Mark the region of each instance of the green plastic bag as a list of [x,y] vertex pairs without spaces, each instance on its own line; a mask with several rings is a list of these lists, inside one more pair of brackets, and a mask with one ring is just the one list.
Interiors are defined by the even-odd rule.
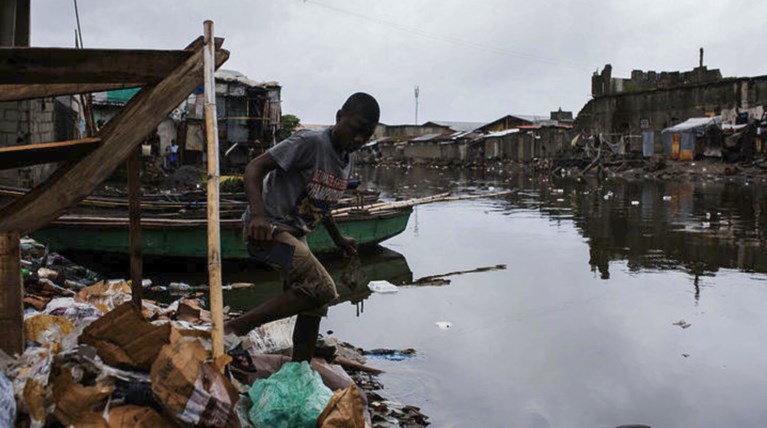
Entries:
[[248,416],[255,427],[284,428],[311,428],[316,427],[317,419],[332,397],[332,391],[324,385],[318,373],[311,369],[307,362],[290,362],[284,364],[281,369],[266,379],[256,381],[248,392],[253,404]]

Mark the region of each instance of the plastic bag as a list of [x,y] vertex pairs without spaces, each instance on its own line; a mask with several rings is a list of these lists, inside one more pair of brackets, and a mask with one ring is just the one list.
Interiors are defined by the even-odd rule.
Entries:
[[311,428],[316,427],[318,417],[326,407],[333,394],[331,390],[324,385],[318,373],[312,370],[307,362],[296,363],[292,362],[284,364],[278,372],[264,380],[256,381],[248,393],[253,403],[249,416],[255,427],[294,428]]
[[16,404],[14,396],[13,386],[3,373],[0,373],[0,427],[11,427],[15,426],[16,414]]

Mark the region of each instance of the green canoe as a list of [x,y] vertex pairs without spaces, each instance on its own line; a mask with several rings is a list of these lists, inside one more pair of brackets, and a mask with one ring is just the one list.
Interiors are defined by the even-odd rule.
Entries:
[[[129,250],[128,218],[122,217],[86,216],[62,216],[45,228],[31,233],[33,238],[48,245],[54,251],[65,253],[83,251],[126,254]],[[148,218],[142,220],[142,254],[148,256],[199,258],[207,257],[207,225],[205,220],[195,219],[170,219]],[[402,232],[406,227],[412,208],[407,207],[376,212],[372,214],[359,214],[349,213],[334,217],[342,234],[356,239],[359,245],[366,246],[377,244]],[[221,236],[222,258],[232,260],[249,258],[242,236],[240,219],[221,219]],[[308,236],[309,247],[317,254],[333,252],[337,249],[324,227],[320,227]]]

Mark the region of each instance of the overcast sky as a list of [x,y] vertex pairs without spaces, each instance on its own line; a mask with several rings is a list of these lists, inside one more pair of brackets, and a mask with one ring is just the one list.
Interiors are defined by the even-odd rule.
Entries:
[[[414,86],[420,86],[418,121],[465,121],[488,122],[507,114],[546,114],[560,107],[577,113],[590,97],[590,76],[607,63],[613,64],[613,76],[629,77],[631,69],[664,71],[689,70],[698,65],[698,47],[705,47],[705,65],[721,69],[724,76],[753,76],[767,74],[764,40],[767,33],[767,1],[657,0],[512,1],[506,0],[206,0],[77,0],[85,47],[93,48],[181,49],[202,33],[202,21],[213,19],[216,35],[226,38],[224,47],[232,53],[224,68],[237,70],[258,81],[277,81],[282,85],[283,112],[298,115],[304,124],[332,123],[338,106],[353,92],[366,91],[378,98],[382,111],[381,122],[392,124],[415,122]],[[32,0],[32,46],[73,46],[76,23],[73,0]]]

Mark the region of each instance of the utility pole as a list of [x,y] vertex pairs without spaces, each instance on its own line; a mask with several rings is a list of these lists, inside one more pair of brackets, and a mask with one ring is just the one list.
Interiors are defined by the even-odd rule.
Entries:
[[416,84],[414,91],[415,99],[415,125],[418,125],[418,101],[420,89]]

